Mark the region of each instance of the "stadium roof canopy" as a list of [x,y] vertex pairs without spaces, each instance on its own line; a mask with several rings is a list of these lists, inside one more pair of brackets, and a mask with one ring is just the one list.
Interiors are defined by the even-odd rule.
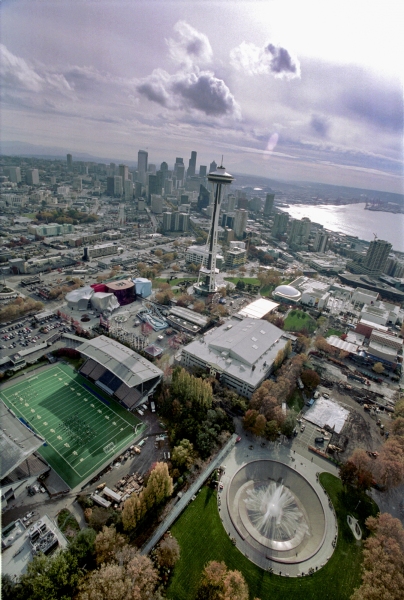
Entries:
[[12,411],[0,400],[0,419],[1,423],[0,438],[0,453],[1,457],[0,464],[0,480],[5,477],[34,452],[43,445],[45,440],[36,434],[21,422]]
[[129,387],[135,387],[154,378],[162,376],[163,372],[150,362],[134,351],[128,348],[120,343],[102,335],[91,340],[86,341],[76,349],[83,355],[94,360],[114,374]]

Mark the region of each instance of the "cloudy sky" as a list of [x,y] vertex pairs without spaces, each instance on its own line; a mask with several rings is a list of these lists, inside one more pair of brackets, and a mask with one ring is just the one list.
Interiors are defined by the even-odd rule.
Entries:
[[167,161],[171,167],[177,155],[188,159],[192,149],[198,152],[198,165],[222,160],[229,171],[250,173],[283,180],[307,180],[403,193],[403,10],[398,1],[370,2],[354,1],[242,0],[3,0],[1,6],[1,141],[17,141],[126,161],[136,161],[138,148],[148,149],[150,162]]

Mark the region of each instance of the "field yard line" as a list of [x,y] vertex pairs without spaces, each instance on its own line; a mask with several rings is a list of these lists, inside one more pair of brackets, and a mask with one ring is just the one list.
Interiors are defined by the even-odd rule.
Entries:
[[[133,427],[134,426],[125,419],[125,418],[120,415],[117,415],[117,413],[107,405],[106,405],[93,394],[92,395],[93,397],[104,406],[128,424],[128,425]],[[76,380],[67,373],[66,374],[67,376],[74,381]],[[111,398],[112,402],[114,402],[116,401],[112,399],[112,396]],[[83,379],[85,379],[84,376]],[[80,385],[82,384],[77,384]]]

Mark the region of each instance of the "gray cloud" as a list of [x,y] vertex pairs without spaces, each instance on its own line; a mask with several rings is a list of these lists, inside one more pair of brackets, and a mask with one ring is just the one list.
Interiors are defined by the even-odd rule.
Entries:
[[272,74],[275,78],[291,79],[300,77],[300,64],[298,60],[292,57],[285,48],[269,43],[263,48],[261,48],[252,43],[242,42],[239,46],[231,50],[230,55],[230,63],[236,70],[241,71],[249,75],[266,74]]
[[200,32],[184,21],[179,21],[175,24],[174,29],[177,35],[177,39],[168,39],[167,42],[171,58],[180,65],[188,68],[195,65],[202,66],[209,64],[211,62],[213,53],[209,40],[206,35]]
[[233,96],[223,80],[218,79],[211,72],[202,72],[197,74],[193,73],[177,77],[175,82],[172,87],[173,91],[180,96],[185,102],[188,108],[192,108],[200,111],[210,116],[237,115],[238,111],[238,107]]
[[329,120],[325,117],[317,115],[312,115],[310,123],[311,130],[315,132],[319,136],[323,138],[327,137],[330,128],[330,124]]
[[149,100],[165,107],[169,105],[169,99],[170,75],[162,69],[155,69],[151,75],[143,80],[136,88],[138,92]]
[[286,49],[279,46],[276,46],[271,43],[269,43],[265,49],[265,52],[271,54],[272,58],[270,62],[270,68],[272,72],[279,75],[284,74],[288,75],[297,76],[298,75],[299,67],[298,63],[294,60]]
[[367,86],[358,85],[346,91],[340,98],[343,107],[351,116],[358,117],[386,130],[395,131],[402,131],[404,124],[404,111],[402,91],[396,86],[395,88],[388,86],[381,87],[379,81],[377,86],[368,82]]
[[137,91],[148,100],[174,110],[195,110],[209,116],[229,116],[239,118],[239,108],[233,96],[223,80],[216,78],[212,72],[204,71],[193,73],[181,72],[171,75],[161,69],[156,69],[150,76],[142,80],[137,86]]

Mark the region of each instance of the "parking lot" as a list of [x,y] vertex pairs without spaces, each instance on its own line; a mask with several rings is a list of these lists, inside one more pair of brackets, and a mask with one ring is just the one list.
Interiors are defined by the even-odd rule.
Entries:
[[[319,449],[319,450],[326,451],[329,442],[331,437],[331,434],[323,429],[323,430],[319,427],[302,418],[300,423],[297,424],[297,429],[298,433],[295,439],[295,442],[303,447],[313,446]],[[317,438],[324,438],[324,443],[316,443],[315,440]],[[300,430],[304,427],[303,431]]]

